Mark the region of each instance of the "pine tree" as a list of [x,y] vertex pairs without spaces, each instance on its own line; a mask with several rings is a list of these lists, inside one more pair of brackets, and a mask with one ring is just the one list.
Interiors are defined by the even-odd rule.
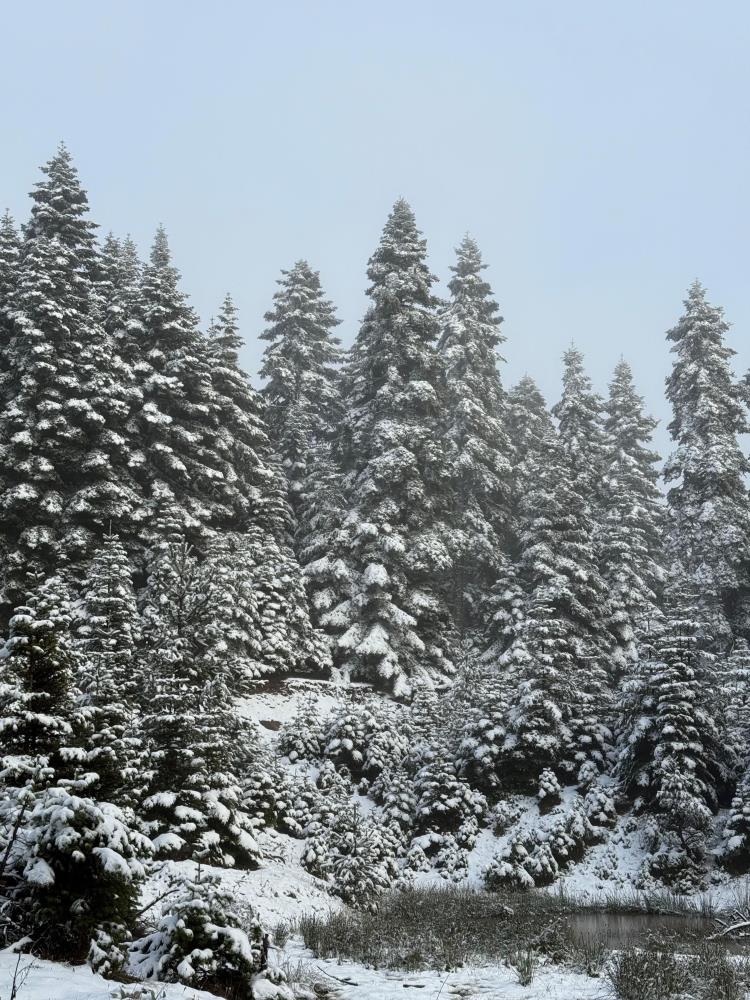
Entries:
[[723,708],[723,729],[728,743],[739,761],[743,762],[747,755],[748,739],[750,735],[750,647],[745,639],[739,638],[735,643],[725,662],[718,671],[725,680],[720,703]]
[[217,449],[226,456],[229,463],[227,474],[231,487],[239,492],[238,508],[241,512],[233,526],[236,531],[243,531],[252,525],[273,537],[278,545],[287,547],[290,543],[294,520],[287,499],[286,479],[274,455],[265,422],[266,410],[263,400],[239,365],[239,353],[242,343],[238,325],[238,313],[231,297],[227,294],[217,318],[210,325],[208,343],[211,379],[218,414]]
[[285,723],[280,731],[278,747],[280,754],[288,757],[291,763],[299,761],[314,761],[322,757],[325,740],[326,722],[321,705],[317,696],[312,694],[302,696],[297,704],[294,716]]
[[307,472],[301,486],[295,544],[303,570],[303,579],[308,597],[311,618],[314,624],[330,634],[336,633],[331,613],[349,597],[352,580],[351,570],[344,558],[346,537],[343,530],[344,494],[342,475],[328,442],[319,442],[311,450]]
[[100,781],[100,775],[90,769],[102,763],[96,754],[87,755],[86,730],[72,682],[82,657],[76,651],[71,632],[71,602],[64,584],[56,577],[39,583],[27,596],[27,605],[17,608],[10,621],[10,634],[1,653],[6,681],[1,690],[2,716],[0,743],[3,753],[3,841],[10,849],[5,876],[8,887],[6,915],[19,934],[28,936],[35,955],[80,962],[90,950],[89,960],[102,971],[118,971],[125,963],[128,934],[134,920],[143,868],[140,860],[147,856],[151,845],[132,831],[126,817],[112,804],[90,796],[94,788],[98,796],[115,782]]
[[303,856],[303,863],[308,870],[331,883],[332,891],[350,906],[361,908],[375,908],[376,897],[390,888],[398,873],[395,859],[398,848],[398,840],[389,827],[381,825],[363,814],[357,804],[348,803],[332,816],[329,823],[318,826],[307,840]]
[[460,742],[458,756],[459,772],[472,786],[487,795],[497,795],[504,779],[505,747],[507,736],[508,703],[507,678],[494,665],[483,669],[475,681],[475,703],[461,722]]
[[23,832],[25,860],[18,870],[18,879],[10,894],[8,915],[19,932],[30,940],[33,953],[49,959],[79,963],[88,957],[95,970],[109,975],[121,972],[126,964],[130,931],[136,920],[140,888],[145,872],[143,862],[151,851],[149,842],[133,830],[125,817],[116,806],[76,794],[72,787],[54,786],[36,797]]
[[7,375],[10,367],[9,346],[11,327],[9,315],[17,285],[20,250],[19,238],[11,214],[6,211],[0,220],[0,402],[4,408],[9,400],[5,390]]
[[241,377],[226,358],[221,365],[198,329],[196,316],[179,286],[180,276],[172,261],[165,231],[158,229],[148,264],[144,268],[135,323],[130,325],[142,357],[137,369],[142,400],[131,420],[129,432],[139,447],[132,464],[151,506],[141,537],[146,546],[154,542],[148,527],[160,498],[170,496],[187,539],[201,548],[215,531],[243,529],[251,520],[259,505],[258,487],[240,461],[246,461],[255,473],[262,464],[251,442],[264,442],[255,401],[249,388],[240,385]]
[[228,292],[224,299],[217,319],[212,322],[208,330],[209,344],[212,354],[222,362],[235,367],[239,368],[239,353],[244,343],[239,332],[238,311],[230,294]]
[[671,576],[684,578],[690,589],[700,594],[699,612],[717,646],[727,645],[733,625],[744,628],[743,605],[750,543],[750,521],[744,477],[749,467],[737,437],[749,430],[742,396],[729,365],[735,352],[724,343],[728,327],[721,309],[708,304],[704,288],[696,281],[689,289],[683,316],[667,335],[676,359],[666,382],[667,397],[673,408],[673,419],[668,428],[676,447],[664,466],[664,478],[673,484],[668,493],[668,548]]
[[330,664],[326,640],[311,625],[307,600],[298,564],[289,548],[277,543],[259,528],[253,527],[237,540],[231,565],[234,573],[245,582],[255,598],[257,611],[254,624],[257,638],[257,658],[261,673],[314,673],[325,671]]
[[750,770],[746,769],[739,782],[732,800],[728,818],[723,833],[723,841],[721,849],[721,857],[724,864],[735,871],[744,872],[750,869]]
[[241,804],[242,788],[233,766],[243,752],[244,739],[232,709],[228,685],[232,676],[230,657],[224,639],[228,624],[222,603],[223,592],[210,561],[199,562],[185,543],[168,546],[157,555],[149,579],[144,608],[145,667],[152,681],[147,693],[141,725],[147,749],[145,778],[139,808],[143,830],[153,841],[158,855],[183,859],[195,856],[223,866],[255,867],[258,851]]
[[142,684],[136,652],[139,635],[139,621],[129,562],[124,547],[116,535],[108,534],[94,555],[83,600],[84,623],[79,629],[77,645],[81,653],[82,667],[78,681],[85,698],[85,714],[90,743],[88,766],[98,774],[97,794],[103,800],[127,805],[137,768],[140,745],[135,733],[135,709],[142,697]]
[[552,413],[557,419],[562,452],[579,490],[589,507],[590,516],[596,518],[601,492],[601,481],[605,459],[605,443],[603,427],[603,402],[600,396],[592,391],[591,382],[584,369],[583,356],[575,347],[571,347],[563,356],[563,392],[560,400],[552,409]]
[[318,443],[329,442],[342,414],[337,366],[339,359],[338,339],[331,333],[339,323],[333,305],[325,298],[318,274],[302,259],[291,269],[282,273],[273,308],[264,316],[269,326],[260,336],[267,342],[260,374],[266,381],[262,391],[267,404],[267,420],[270,435],[289,483],[289,492],[294,512],[297,516],[312,458],[311,451]]
[[449,553],[441,538],[446,502],[445,449],[439,435],[441,365],[434,345],[438,330],[431,287],[434,280],[425,261],[426,248],[408,203],[399,200],[394,207],[368,269],[371,304],[353,347],[346,371],[347,409],[340,444],[346,476],[347,507],[345,557],[353,572],[352,596],[323,619],[338,631],[337,656],[345,673],[391,687],[396,694],[408,694],[417,681],[433,682],[454,672],[450,654],[451,622],[436,580],[451,569]]
[[[232,902],[231,896],[222,888],[219,877],[198,869],[197,876],[183,878],[168,899],[154,929],[132,944],[132,965],[141,978],[183,983],[195,989],[205,990],[243,1000],[250,1000],[254,996],[252,982],[260,968],[262,930],[256,918],[251,915],[250,927],[245,928]],[[275,994],[265,990],[263,995],[271,999]]]
[[100,325],[100,300],[95,286],[96,260],[92,223],[86,218],[87,200],[67,151],[63,146],[43,169],[46,176],[32,193],[34,203],[21,247],[16,286],[6,313],[11,325],[4,393],[9,402],[0,415],[0,544],[7,554],[4,564],[6,603],[16,605],[23,595],[26,571],[50,573],[67,564],[78,574],[109,523],[128,525],[141,505],[129,470],[126,444],[122,431],[132,403],[127,370]]
[[731,762],[726,748],[721,746],[716,724],[708,703],[707,690],[711,688],[705,658],[698,645],[699,625],[696,617],[694,599],[685,591],[679,598],[673,594],[662,631],[655,639],[653,656],[626,689],[620,728],[626,738],[620,752],[618,771],[623,789],[634,800],[638,809],[647,809],[661,815],[667,829],[678,831],[684,828],[704,831],[727,786]]
[[[138,348],[138,311],[143,268],[134,242],[128,237],[121,241],[110,234],[104,240],[99,257],[97,291],[102,303],[101,320],[105,330],[113,339],[119,354],[131,370],[129,375],[135,384],[135,373],[132,369],[140,360]],[[134,386],[134,403],[138,401],[138,391]]]
[[457,250],[457,257],[449,287],[451,300],[441,317],[442,332],[438,346],[445,370],[445,411],[447,415],[445,435],[449,450],[448,463],[453,507],[448,526],[454,581],[451,603],[456,621],[462,629],[476,622],[479,593],[486,588],[498,569],[506,541],[510,480],[510,444],[507,437],[504,416],[505,401],[497,365],[497,348],[505,339],[499,332],[501,318],[489,284],[481,277],[484,266],[477,243],[467,235]]
[[[511,510],[515,521],[518,517],[521,502],[532,485],[532,479],[548,434],[552,427],[552,422],[545,400],[533,379],[526,374],[508,393],[505,408],[508,441],[511,447],[512,475]],[[515,524],[514,536],[518,535],[518,528]]]
[[26,595],[27,603],[16,608],[9,625],[9,635],[0,653],[4,666],[5,681],[2,691],[2,710],[0,714],[0,743],[5,754],[21,758],[36,759],[39,767],[50,764],[58,771],[65,771],[61,756],[61,750],[72,742],[74,725],[74,699],[73,678],[75,671],[75,660],[70,639],[71,611],[69,593],[59,577],[37,583]]
[[622,359],[616,366],[605,406],[606,466],[603,481],[603,514],[599,548],[603,576],[608,586],[611,604],[610,629],[617,640],[615,655],[621,667],[636,660],[639,637],[648,631],[649,624],[655,617],[664,575],[661,565],[662,549],[663,509],[654,466],[659,457],[647,447],[657,422],[644,414],[642,400],[635,391],[630,366]]
[[525,375],[507,395],[505,410],[508,442],[511,448],[511,484],[507,541],[509,556],[499,568],[496,579],[483,602],[482,613],[484,624],[484,659],[489,663],[496,663],[512,642],[521,619],[524,597],[516,564],[522,550],[521,535],[523,528],[522,504],[534,485],[534,480],[547,437],[552,430],[552,422],[544,399],[534,381]]
[[534,783],[544,766],[575,772],[589,760],[603,770],[609,741],[609,694],[605,669],[609,645],[605,627],[607,603],[606,587],[598,571],[592,540],[593,527],[587,501],[580,488],[581,479],[572,474],[555,431],[548,431],[539,454],[539,464],[530,478],[534,486],[522,503],[519,566],[525,598],[522,620],[505,660],[510,671],[508,702],[509,706],[507,747],[514,774]]

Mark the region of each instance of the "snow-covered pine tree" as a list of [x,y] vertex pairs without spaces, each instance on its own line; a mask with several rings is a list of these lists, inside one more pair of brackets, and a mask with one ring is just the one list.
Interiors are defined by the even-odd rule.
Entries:
[[529,472],[531,489],[522,502],[520,516],[520,553],[518,562],[525,599],[522,621],[504,661],[509,671],[507,751],[510,769],[518,781],[535,784],[544,766],[575,773],[589,759],[603,770],[609,740],[610,695],[606,673],[608,650],[606,586],[599,573],[593,545],[593,528],[589,503],[581,491],[587,481],[572,474],[557,434],[550,428],[539,451],[537,468]]
[[750,769],[746,769],[741,777],[732,800],[728,818],[723,833],[721,849],[721,860],[726,866],[734,871],[745,872],[750,868]]
[[130,369],[129,375],[135,380],[135,374],[132,369],[140,359],[138,355],[137,318],[143,268],[135,244],[129,236],[121,240],[109,234],[103,242],[99,257],[97,291],[102,303],[101,319],[106,332],[114,339],[118,352]]
[[438,330],[432,286],[434,279],[426,264],[426,246],[409,205],[402,199],[395,204],[368,267],[370,306],[351,352],[345,372],[347,413],[339,442],[344,465],[347,506],[345,556],[353,571],[352,596],[323,618],[339,635],[336,652],[345,674],[371,680],[407,696],[417,681],[436,682],[454,673],[451,652],[452,623],[438,581],[451,570],[450,556],[442,538],[447,499],[446,449],[438,430],[441,413],[441,364],[435,346]]
[[239,331],[238,311],[230,294],[226,293],[217,318],[212,320],[208,330],[209,346],[212,354],[224,362],[239,368],[239,353],[244,343]]
[[502,321],[490,286],[482,276],[485,266],[476,242],[467,235],[459,246],[449,286],[451,300],[441,315],[441,334],[438,346],[443,361],[445,384],[445,440],[448,445],[448,471],[453,509],[448,516],[448,544],[452,558],[453,582],[450,604],[460,632],[477,624],[480,594],[491,584],[503,559],[508,525],[511,464],[504,411],[505,401],[499,373],[497,347],[505,340],[499,329]]
[[53,577],[35,584],[26,595],[26,604],[16,608],[9,625],[9,635],[0,653],[4,678],[0,716],[0,746],[4,755],[19,758],[19,765],[23,765],[23,758],[38,761],[40,767],[51,766],[53,775],[67,773],[68,768],[60,756],[61,750],[73,742],[74,688],[75,660],[70,641],[71,608],[68,590],[60,578]]
[[635,391],[631,367],[622,359],[616,366],[605,405],[606,460],[602,486],[602,514],[599,546],[602,574],[608,586],[611,605],[610,629],[617,640],[614,655],[621,670],[636,659],[639,638],[646,633],[655,617],[664,575],[662,567],[662,535],[664,520],[662,500],[657,485],[658,474],[654,467],[659,458],[648,446],[657,422],[643,413],[643,400]]
[[[141,358],[136,368],[141,398],[128,428],[137,448],[131,462],[152,509],[163,495],[170,495],[181,520],[182,530],[189,540],[202,548],[214,531],[245,527],[254,497],[250,484],[247,492],[234,464],[233,425],[226,426],[226,408],[221,406],[213,379],[213,365],[208,341],[199,333],[196,316],[179,286],[180,274],[172,263],[166,234],[161,227],[157,232],[148,263],[143,271],[136,320],[130,327]],[[150,529],[155,510],[151,509],[142,531],[142,542],[147,545],[154,543]]]
[[213,863],[228,866],[252,867],[256,863],[257,847],[249,829],[249,821],[240,806],[243,791],[232,766],[243,750],[242,732],[232,711],[228,684],[232,678],[231,658],[223,639],[228,626],[222,593],[210,560],[198,561],[187,544],[174,544],[159,551],[152,566],[145,597],[143,616],[145,669],[151,680],[145,695],[141,729],[147,746],[146,771],[139,806],[143,830],[152,840],[159,856],[181,858],[198,856]]
[[316,673],[327,670],[331,663],[324,634],[312,628],[306,595],[298,563],[290,549],[283,543],[279,544],[259,527],[252,526],[243,536],[232,536],[236,541],[230,566],[237,579],[245,582],[255,599],[257,611],[254,623],[257,637],[258,650],[257,657],[261,673]]
[[150,852],[150,842],[133,830],[126,817],[117,806],[76,793],[75,782],[50,787],[36,796],[21,837],[26,859],[18,867],[18,880],[11,890],[7,915],[20,935],[29,938],[31,952],[46,958],[78,964],[87,957],[94,969],[108,976],[122,971],[127,961],[127,948],[136,919],[144,866]]
[[553,425],[544,398],[532,378],[526,374],[507,394],[505,406],[507,437],[511,450],[511,483],[507,540],[509,556],[500,568],[496,579],[483,602],[482,613],[484,625],[484,659],[489,663],[496,663],[512,642],[522,615],[524,597],[516,564],[521,552],[521,533],[523,529],[521,510],[521,503],[533,487],[533,478],[540,465],[540,454]]
[[253,387],[239,364],[239,354],[242,344],[238,323],[238,313],[231,296],[227,294],[216,319],[210,324],[208,342],[211,379],[218,409],[218,428],[220,451],[228,458],[230,483],[241,492],[242,515],[234,525],[235,530],[244,531],[251,525],[270,535],[281,547],[288,547],[293,529],[293,517],[288,503],[286,479],[274,454],[265,423],[265,407],[262,397]]
[[396,862],[399,840],[392,829],[363,814],[357,803],[347,803],[332,816],[329,823],[317,826],[306,843],[302,862],[308,870],[330,882],[332,891],[352,907],[374,909],[377,896],[390,888],[398,873]]
[[142,697],[143,678],[140,672],[140,662],[136,654],[140,623],[127,553],[117,536],[111,533],[105,536],[91,563],[82,604],[83,623],[78,631],[77,646],[82,654],[78,685],[84,695],[88,750],[87,766],[98,774],[97,796],[104,801],[127,804],[136,774],[140,745],[135,732],[135,709]]
[[309,693],[302,696],[297,704],[295,714],[283,725],[279,736],[278,749],[281,754],[287,756],[292,763],[299,761],[316,761],[322,756],[327,725],[327,720],[317,695]]
[[[241,1000],[250,1000],[253,996],[252,981],[259,972],[262,931],[257,919],[250,913],[249,926],[240,916],[217,876],[199,869],[195,876],[185,876],[173,887],[175,891],[168,896],[155,927],[132,945],[131,954],[132,967],[141,978],[171,982],[180,982],[194,989],[206,990]],[[280,994],[265,990],[262,995],[271,1000]]]
[[720,666],[719,671],[724,680],[723,690],[720,703],[723,707],[722,718],[722,732],[741,765],[748,759],[748,747],[750,739],[750,647],[745,639],[740,638],[736,640],[724,664]]
[[[262,392],[267,404],[266,417],[270,436],[288,480],[291,503],[297,518],[307,476],[313,460],[311,451],[318,443],[329,442],[341,416],[341,398],[337,366],[340,360],[339,341],[332,332],[339,323],[332,303],[324,296],[318,272],[314,271],[307,261],[300,260],[279,279],[273,307],[265,316],[268,326],[260,338],[268,342],[259,375],[266,380]],[[299,539],[302,548],[305,539]]]
[[43,169],[45,176],[32,193],[33,205],[20,250],[17,281],[7,315],[11,324],[4,395],[10,401],[0,414],[0,546],[6,551],[3,568],[7,605],[22,601],[27,571],[48,574],[66,565],[79,574],[108,524],[128,525],[139,507],[138,492],[130,476],[123,426],[132,402],[127,370],[100,324],[100,300],[95,286],[96,258],[92,223],[87,219],[87,200],[66,148],[62,147]]
[[572,345],[563,355],[563,390],[561,398],[552,408],[552,413],[558,422],[560,445],[568,467],[582,496],[589,507],[589,513],[596,523],[601,495],[601,483],[605,461],[605,438],[603,426],[603,402],[600,396],[593,392],[590,379],[584,369],[583,354]]
[[[244,657],[239,656],[237,678],[242,682],[276,670],[290,671],[326,669],[330,660],[323,635],[313,631],[302,572],[292,550],[293,517],[287,498],[287,480],[274,455],[264,424],[265,404],[238,365],[239,338],[236,309],[228,295],[217,318],[211,325],[209,342],[212,381],[219,409],[223,446],[230,457],[232,474],[245,499],[246,509],[241,521],[241,531],[225,532],[219,545],[227,550],[223,574],[236,594],[236,639],[244,635]],[[324,503],[331,498],[319,494],[313,502]]]
[[475,681],[475,701],[464,718],[455,720],[461,729],[458,754],[459,774],[468,781],[470,785],[487,795],[497,795],[504,779],[505,747],[507,734],[508,703],[508,686],[504,671],[497,671],[497,664],[486,663]]
[[8,313],[11,307],[17,283],[20,248],[19,237],[11,214],[7,210],[0,219],[0,404],[5,407],[7,400],[5,393],[6,380],[10,365],[10,360],[8,352],[11,333],[11,326]]
[[10,846],[4,876],[7,886],[6,917],[19,935],[29,937],[34,954],[80,963],[87,956],[100,971],[113,972],[123,968],[129,931],[135,917],[143,861],[151,846],[134,832],[117,806],[90,797],[98,782],[85,748],[85,731],[76,702],[73,682],[77,659],[71,634],[70,599],[60,578],[50,578],[37,585],[11,618],[10,633],[1,654],[6,680],[1,693],[0,747],[3,753],[3,843]]
[[349,573],[341,557],[339,534],[344,514],[341,473],[331,446],[342,415],[339,339],[332,332],[339,323],[333,305],[324,295],[318,274],[304,259],[282,274],[272,309],[264,316],[269,326],[260,336],[267,342],[260,374],[267,380],[263,388],[269,432],[286,477],[295,522],[294,550],[303,568],[313,622],[318,626],[323,616],[348,597]]
[[[552,421],[545,399],[533,379],[526,374],[507,394],[505,410],[508,443],[511,447],[512,474],[511,507],[513,539],[517,539],[520,530],[517,523],[520,513],[520,504],[531,487],[534,473],[538,466],[540,453],[544,448],[546,439],[552,426]],[[512,554],[517,555],[518,547],[515,543]]]
[[676,587],[672,592],[661,633],[655,638],[652,659],[645,662],[626,687],[619,730],[625,735],[618,762],[618,775],[624,792],[635,801],[636,808],[660,814],[667,829],[704,831],[727,789],[732,763],[727,746],[722,746],[709,702],[711,686],[706,664],[706,654],[700,651],[698,640],[700,630],[695,601],[687,589],[678,594]]
[[346,537],[343,530],[344,494],[341,470],[333,454],[330,442],[320,441],[313,446],[305,478],[301,486],[295,539],[300,562],[303,567],[303,578],[309,602],[311,618],[314,624],[330,632],[336,631],[325,625],[331,612],[349,597],[352,577],[348,564],[343,557]]
[[749,430],[743,398],[732,372],[731,359],[735,353],[724,341],[729,328],[721,308],[710,305],[705,290],[697,280],[689,289],[683,316],[667,334],[675,357],[673,368],[666,381],[666,394],[672,406],[673,419],[668,428],[676,447],[665,463],[664,479],[672,485],[668,493],[667,549],[670,575],[683,577],[699,596],[699,616],[718,649],[728,645],[733,629],[746,630],[748,616],[744,609],[750,551],[750,511],[744,478],[750,467],[740,445],[739,436]]

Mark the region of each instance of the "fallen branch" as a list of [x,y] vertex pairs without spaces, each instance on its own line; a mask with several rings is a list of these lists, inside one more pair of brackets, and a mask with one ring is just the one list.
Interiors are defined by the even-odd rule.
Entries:
[[319,966],[317,968],[325,975],[334,980],[345,985],[355,986],[359,986],[360,984],[348,978],[343,979],[335,976],[329,973],[324,969]]
[[747,919],[724,928],[714,934],[709,936],[708,940],[712,940],[724,937],[739,930],[750,928],[750,920]]

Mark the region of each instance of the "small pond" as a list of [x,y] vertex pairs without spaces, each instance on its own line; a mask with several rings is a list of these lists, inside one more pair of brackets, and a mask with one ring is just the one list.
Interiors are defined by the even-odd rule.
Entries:
[[[600,942],[613,949],[648,946],[649,940],[656,937],[671,938],[689,947],[691,941],[699,941],[716,932],[717,924],[696,914],[664,914],[640,912],[610,912],[593,910],[567,914],[564,922],[574,940],[581,944],[591,941]],[[750,952],[750,938],[742,940],[721,939],[730,953],[743,954]]]

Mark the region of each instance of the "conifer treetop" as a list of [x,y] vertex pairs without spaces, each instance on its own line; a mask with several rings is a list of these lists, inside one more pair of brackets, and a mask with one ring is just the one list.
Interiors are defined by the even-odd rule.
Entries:
[[87,195],[80,183],[77,170],[65,145],[61,142],[55,155],[41,168],[45,178],[36,184],[30,195],[34,203],[31,210],[31,217],[25,228],[26,239],[33,239],[41,236],[50,239],[57,239],[65,249],[77,255],[86,263],[90,263],[94,256],[94,235],[97,225],[87,218],[89,208]]

